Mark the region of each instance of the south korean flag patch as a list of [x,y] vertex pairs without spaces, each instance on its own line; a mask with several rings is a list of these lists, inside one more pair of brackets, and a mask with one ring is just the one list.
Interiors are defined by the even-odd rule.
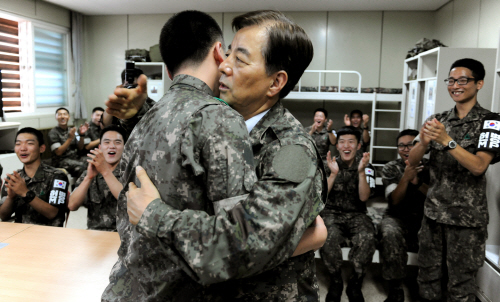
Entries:
[[56,189],[66,190],[67,182],[62,180],[55,179],[54,182],[53,188]]
[[480,133],[477,151],[488,151],[494,153],[497,158],[492,161],[493,163],[498,161],[498,156],[500,153],[500,115],[496,113],[489,113],[484,117],[482,127]]
[[369,165],[365,168],[365,173],[367,182],[370,188],[372,189],[376,187],[375,169],[374,168],[371,164],[367,164]]

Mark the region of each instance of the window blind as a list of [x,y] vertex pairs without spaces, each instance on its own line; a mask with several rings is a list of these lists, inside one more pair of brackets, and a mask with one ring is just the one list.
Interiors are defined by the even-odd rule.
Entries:
[[17,112],[21,111],[20,65],[19,62],[19,35],[18,22],[6,19],[0,18],[0,68],[2,75],[2,94],[3,108],[4,112]]

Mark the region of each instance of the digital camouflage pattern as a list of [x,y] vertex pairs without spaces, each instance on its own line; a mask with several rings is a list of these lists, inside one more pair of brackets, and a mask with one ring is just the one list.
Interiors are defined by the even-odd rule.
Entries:
[[51,165],[57,168],[62,168],[68,171],[72,175],[77,177],[87,169],[87,163],[79,159],[78,153],[78,149],[77,132],[70,145],[67,149],[61,156],[57,156],[54,151],[56,149],[66,142],[68,138],[70,127],[63,129],[57,126],[50,130],[48,135],[49,139],[50,148],[52,152],[52,160]]
[[[475,176],[446,151],[443,146],[431,140],[429,146],[430,156],[429,160],[430,178],[430,186],[424,209],[424,215],[438,222],[451,225],[475,227],[487,225],[489,221],[486,196],[486,175]],[[452,138],[462,147],[470,153],[475,154],[478,143],[484,116],[490,112],[477,103],[462,120],[457,116],[454,108],[439,114],[433,115],[426,120],[436,119],[444,124],[447,133]]]
[[348,259],[353,265],[356,272],[364,274],[369,264],[371,264],[376,245],[375,229],[371,220],[364,212],[354,212],[338,213],[326,208],[321,214],[327,228],[328,234],[326,242],[320,250],[321,257],[330,274],[334,275],[340,271],[343,259],[341,247],[345,245],[347,239],[351,241],[352,246],[349,252]]
[[[364,142],[363,137],[364,128],[358,127],[355,129],[358,130],[360,132],[360,136],[361,148],[356,152],[356,156],[360,158],[362,157],[363,153],[368,152],[369,152],[370,141],[369,141],[366,143]],[[371,135],[370,133],[370,137],[371,139]]]
[[[253,168],[253,158],[246,127],[241,116],[233,110],[212,97],[212,92],[206,84],[198,79],[187,75],[178,75],[174,80],[167,94],[152,108],[148,111],[134,129],[126,144],[119,168],[123,174],[121,181],[125,186],[118,199],[117,214],[117,229],[120,235],[121,243],[118,253],[119,258],[110,275],[110,282],[102,296],[102,301],[196,301],[201,299],[202,286],[193,280],[188,267],[182,265],[182,259],[178,253],[166,245],[162,245],[156,235],[150,237],[146,236],[130,223],[127,212],[127,202],[125,194],[128,190],[128,183],[133,182],[140,186],[135,174],[135,167],[140,164],[147,172],[165,202],[157,200],[151,205],[166,204],[177,210],[192,209],[214,214],[212,201],[245,194],[256,180]],[[159,220],[166,214],[160,208],[144,215]],[[190,234],[196,238],[203,233]],[[183,250],[190,246],[186,241]]]
[[[116,221],[117,201],[110,190],[104,178],[101,174],[99,174],[92,179],[87,195],[86,205],[88,209],[87,226],[89,230],[116,231]],[[75,188],[79,186],[83,181],[87,174],[85,170],[75,184]],[[113,172],[113,174],[117,179],[121,179],[118,166]]]
[[100,126],[97,125],[92,122],[90,122],[89,125],[89,127],[86,133],[86,136],[92,141],[96,141],[94,140],[100,139],[100,133],[101,129]]
[[[69,185],[67,177],[62,171],[42,163],[38,168],[33,178],[31,178],[25,173],[24,168],[17,171],[25,181],[28,189],[33,191],[40,199],[58,208],[59,212],[54,219],[50,220],[34,209],[31,205],[27,204],[18,196],[14,197],[15,218],[15,222],[51,226],[62,227],[65,220],[65,213],[67,206],[67,195],[69,190],[68,185]],[[7,189],[4,184],[1,193],[2,199],[7,196]]]
[[423,215],[423,209],[426,196],[418,189],[422,183],[429,184],[429,172],[427,159],[422,159],[424,169],[418,175],[420,184],[416,185],[409,183],[405,197],[396,206],[392,202],[391,194],[396,188],[403,176],[406,166],[405,162],[400,158],[387,163],[384,167],[382,172],[383,176],[382,178],[385,191],[385,195],[389,205],[384,216],[379,226],[379,234],[380,240],[379,249],[382,266],[382,277],[387,280],[403,279],[406,275],[406,266],[408,258],[407,251],[418,252],[418,239],[417,235],[420,228]]
[[[248,199],[235,210],[228,212],[234,216],[246,215],[241,228],[249,230],[241,240],[236,237],[227,243],[227,250],[236,253],[234,258],[212,268],[212,275],[221,275],[221,280],[228,277],[245,277],[263,270],[267,271],[254,276],[213,285],[207,291],[208,300],[219,301],[319,301],[319,287],[317,282],[314,255],[312,251],[285,261],[294,251],[306,227],[310,225],[323,209],[327,186],[319,154],[311,138],[291,113],[278,101],[250,132],[250,138],[254,152],[254,159],[259,180],[253,188]],[[210,259],[198,254],[194,248],[187,257],[193,260],[202,258]],[[173,237],[189,230],[173,229]],[[218,278],[207,275],[207,282],[214,282]],[[192,227],[191,232],[203,231]],[[239,272],[223,273],[230,270],[238,270]],[[219,254],[217,258],[223,258],[224,254]],[[189,239],[187,235],[184,239],[187,243]],[[179,250],[183,244],[177,244]]]
[[[324,126],[322,130],[318,132],[319,131],[316,131],[311,135],[317,147],[325,168],[326,173],[327,177],[330,173],[330,171],[327,164],[326,157],[331,145],[332,145],[330,141],[328,132],[326,126]],[[305,128],[306,133],[310,133],[312,126],[310,126]]]
[[[441,297],[441,277],[444,269],[442,259],[447,262],[448,280],[448,293],[450,301],[475,301],[475,274],[484,261],[485,251],[485,242],[487,238],[486,227],[489,221],[486,196],[486,175],[475,176],[447,152],[443,146],[431,140],[429,151],[430,186],[424,206],[424,218],[419,236],[419,274],[418,279],[421,296],[430,298]],[[426,120],[431,120],[435,118],[443,124],[447,133],[459,145],[470,153],[475,154],[478,144],[484,118],[490,111],[476,103],[465,117],[461,119],[457,116],[455,107],[442,113],[433,115]],[[445,255],[441,254],[446,251]]]
[[[439,301],[444,300],[453,301],[476,302],[476,287],[475,276],[478,270],[483,264],[485,260],[485,244],[487,237],[487,232],[486,225],[477,227],[464,227],[439,223],[429,218],[424,217],[419,235],[419,243],[420,247],[418,258],[419,273],[417,278],[420,296],[428,300]],[[443,296],[442,285],[443,271],[447,271],[448,280],[447,287],[448,298]],[[446,264],[446,268],[442,267]]]
[[[339,171],[336,177],[332,188],[328,196],[328,201],[326,204],[325,208],[337,213],[343,213],[352,212],[367,213],[366,204],[359,199],[359,177],[358,168],[361,157],[357,156],[353,164],[349,167],[342,160],[340,156],[336,156],[336,161],[339,167]],[[371,193],[373,195],[375,187],[370,186]],[[375,171],[375,170],[371,164],[366,167]]]

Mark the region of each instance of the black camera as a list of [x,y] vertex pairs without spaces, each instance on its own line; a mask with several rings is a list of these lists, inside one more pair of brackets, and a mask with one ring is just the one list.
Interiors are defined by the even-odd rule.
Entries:
[[133,62],[126,62],[125,76],[124,79],[123,87],[129,89],[131,89],[137,87],[137,83],[135,83],[136,74],[135,63]]

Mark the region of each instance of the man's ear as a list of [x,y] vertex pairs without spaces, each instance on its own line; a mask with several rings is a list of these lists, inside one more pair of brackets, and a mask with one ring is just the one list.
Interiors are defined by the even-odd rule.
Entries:
[[360,150],[361,146],[361,142],[359,142],[357,148],[357,150]]
[[46,149],[46,145],[44,144],[42,145],[41,145],[39,149],[40,153],[44,153]]
[[288,76],[286,72],[283,70],[279,70],[281,71],[276,72],[273,77],[272,76],[273,81],[270,85],[270,87],[267,93],[267,96],[272,98],[273,97],[279,94],[286,84],[288,80]]
[[214,58],[218,66],[225,60],[225,52],[222,46],[222,43],[220,42],[216,42],[214,45],[213,52]]
[[169,68],[166,68],[168,76],[170,80],[173,80],[173,77],[171,73],[168,69]]
[[484,83],[484,80],[478,80],[476,86],[477,84],[477,90],[479,90],[483,87]]

